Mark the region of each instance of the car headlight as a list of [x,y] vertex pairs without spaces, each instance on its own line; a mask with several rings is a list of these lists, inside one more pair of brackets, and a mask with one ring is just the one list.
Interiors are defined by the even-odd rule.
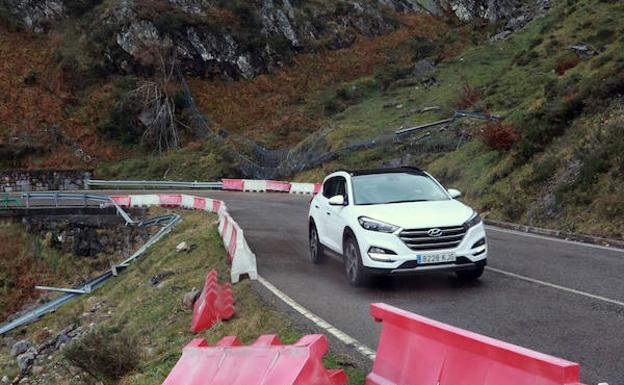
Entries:
[[374,231],[386,233],[393,233],[401,228],[397,227],[399,226],[392,225],[366,217],[362,216],[358,218],[359,224],[366,230]]
[[464,223],[464,226],[468,229],[475,226],[479,224],[482,220],[480,216],[477,212],[474,212],[470,219]]

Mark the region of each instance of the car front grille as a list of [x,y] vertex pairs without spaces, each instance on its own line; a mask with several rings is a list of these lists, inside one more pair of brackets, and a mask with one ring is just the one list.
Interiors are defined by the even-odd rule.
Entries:
[[[450,249],[457,247],[461,242],[465,236],[466,230],[463,226],[454,226],[450,227],[445,227],[403,230],[399,235],[400,239],[411,249],[417,251],[427,250]],[[437,235],[430,235],[431,232],[439,234]]]

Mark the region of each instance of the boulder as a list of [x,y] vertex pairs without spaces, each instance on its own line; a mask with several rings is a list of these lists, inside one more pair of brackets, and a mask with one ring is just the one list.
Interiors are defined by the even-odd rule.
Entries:
[[194,305],[195,301],[196,301],[200,294],[200,291],[194,288],[189,292],[185,293],[182,300],[182,303],[185,308],[192,309]]
[[32,347],[25,352],[17,356],[16,360],[17,364],[20,369],[22,373],[28,373],[37,355],[37,351]]
[[11,355],[15,357],[20,355],[28,351],[32,346],[32,345],[29,341],[25,340],[21,340],[14,344],[11,349]]

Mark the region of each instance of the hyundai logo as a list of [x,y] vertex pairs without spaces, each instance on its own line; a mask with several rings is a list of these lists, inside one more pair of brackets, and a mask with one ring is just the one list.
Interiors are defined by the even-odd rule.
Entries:
[[430,237],[438,237],[442,235],[442,230],[438,228],[435,228],[428,230],[427,233]]

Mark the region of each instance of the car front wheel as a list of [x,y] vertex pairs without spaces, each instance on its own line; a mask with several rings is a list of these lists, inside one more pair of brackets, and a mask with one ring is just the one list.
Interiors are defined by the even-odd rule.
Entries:
[[353,236],[349,236],[345,241],[344,246],[344,256],[343,256],[346,275],[351,285],[356,286],[362,286],[368,282],[368,275],[363,265],[359,247]]
[[310,258],[313,264],[321,264],[324,260],[324,251],[322,246],[319,240],[318,232],[314,223],[315,222],[311,222],[309,228],[309,240]]

